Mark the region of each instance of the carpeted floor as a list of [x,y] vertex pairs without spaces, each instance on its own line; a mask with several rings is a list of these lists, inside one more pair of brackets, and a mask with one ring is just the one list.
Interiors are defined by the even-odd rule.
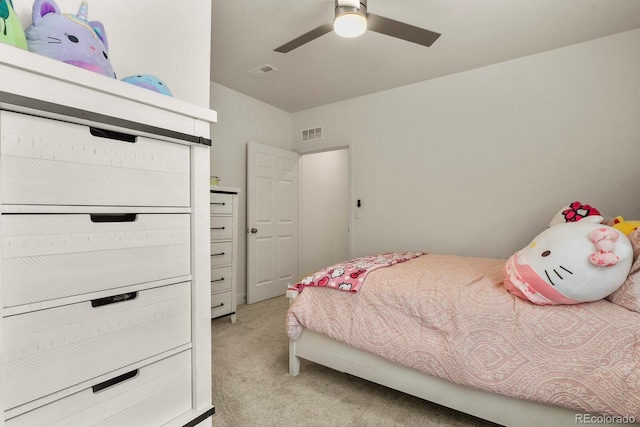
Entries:
[[283,296],[255,304],[238,306],[237,322],[233,325],[228,317],[212,320],[213,368],[213,401],[216,411],[213,420],[214,427],[258,427],[279,426],[283,427],[402,426],[470,426],[487,427],[493,424],[351,376],[302,360],[300,375],[294,378],[288,375],[288,340],[284,328],[284,319],[289,301]]

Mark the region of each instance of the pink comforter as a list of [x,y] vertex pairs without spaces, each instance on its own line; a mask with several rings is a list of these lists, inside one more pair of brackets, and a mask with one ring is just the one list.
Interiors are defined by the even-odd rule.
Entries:
[[304,327],[353,346],[379,355],[393,362],[470,387],[571,408],[581,412],[640,417],[640,315],[605,300],[575,305],[539,306],[513,296],[501,286],[504,260],[429,254],[394,266],[371,272],[359,293],[341,292],[326,288],[308,288],[298,296],[290,308],[286,319],[287,333],[296,340]]

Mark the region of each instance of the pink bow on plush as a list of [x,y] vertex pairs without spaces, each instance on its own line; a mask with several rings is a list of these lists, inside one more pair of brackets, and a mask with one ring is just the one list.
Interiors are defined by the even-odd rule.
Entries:
[[590,257],[591,263],[597,266],[610,267],[616,265],[619,261],[619,257],[613,252],[615,244],[619,237],[619,234],[607,228],[599,228],[591,232],[590,239],[596,246],[598,252],[593,253]]

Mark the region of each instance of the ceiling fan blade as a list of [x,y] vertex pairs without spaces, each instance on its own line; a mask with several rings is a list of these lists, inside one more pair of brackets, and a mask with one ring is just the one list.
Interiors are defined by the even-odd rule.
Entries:
[[439,38],[441,34],[427,30],[394,20],[370,13],[367,16],[367,29],[376,32],[404,40],[429,47]]
[[275,49],[273,50],[277,52],[286,53],[299,47],[329,32],[333,31],[333,22],[329,22],[318,27]]

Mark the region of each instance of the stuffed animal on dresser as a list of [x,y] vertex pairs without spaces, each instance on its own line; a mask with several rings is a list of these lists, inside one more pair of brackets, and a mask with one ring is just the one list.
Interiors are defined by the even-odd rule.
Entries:
[[82,1],[77,15],[61,13],[60,8],[54,0],[36,0],[33,5],[32,23],[25,31],[29,51],[39,54],[85,69],[113,78],[116,78],[108,56],[108,43],[104,25],[98,21],[87,21],[88,8],[86,0]]
[[551,226],[537,236],[528,246],[511,256],[504,267],[504,286],[510,293],[539,305],[566,304],[574,304],[598,300],[606,297],[620,287],[628,276],[633,260],[633,250],[629,240],[621,230],[601,224],[603,217],[595,215],[583,217],[580,221],[562,223]]
[[26,50],[28,49],[24,31],[16,14],[11,0],[0,0],[0,42],[18,47]]
[[153,91],[169,96],[173,96],[170,90],[166,84],[161,79],[154,75],[148,74],[139,74],[122,78],[122,81],[147,89]]

